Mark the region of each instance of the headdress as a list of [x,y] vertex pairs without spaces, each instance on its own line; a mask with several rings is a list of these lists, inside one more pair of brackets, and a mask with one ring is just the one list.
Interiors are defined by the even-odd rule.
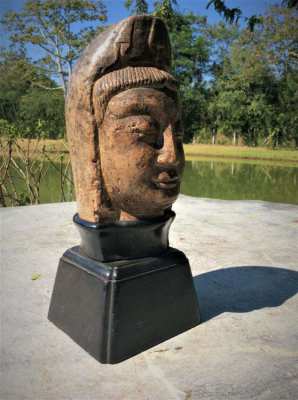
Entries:
[[[134,16],[128,18],[100,33],[88,46],[78,61],[72,74],[69,86],[66,102],[66,125],[78,206],[78,211],[80,218],[93,222],[104,222],[113,220],[115,215],[104,188],[101,171],[99,147],[100,124],[103,118],[106,107],[110,98],[119,92],[134,87],[143,87],[166,88],[177,91],[177,83],[175,79],[169,72],[171,61],[171,49],[167,30],[165,25],[161,19],[150,16]],[[94,101],[98,101],[97,110],[96,117],[94,111]]]

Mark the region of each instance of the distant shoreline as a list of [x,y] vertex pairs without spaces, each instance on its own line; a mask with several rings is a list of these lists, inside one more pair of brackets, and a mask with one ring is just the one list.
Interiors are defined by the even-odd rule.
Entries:
[[[184,144],[185,155],[188,160],[194,160],[198,158],[213,158],[229,160],[230,159],[239,160],[288,162],[293,163],[298,165],[298,150],[290,149],[275,149],[263,147],[234,146],[228,145],[195,144],[194,144]],[[67,142],[62,139],[55,140],[51,139],[40,140],[37,145],[35,139],[30,139],[30,147],[32,152],[33,158],[39,158],[43,150],[49,158],[55,158],[60,155],[68,156],[69,152],[67,146]],[[28,139],[19,139],[17,142],[20,147],[25,150],[28,146]],[[2,158],[6,154],[0,154]],[[14,155],[17,156],[17,154],[14,150]]]
[[298,166],[298,159],[284,158],[280,158],[260,157],[254,156],[256,157],[249,156],[225,155],[219,154],[213,153],[215,154],[208,153],[210,154],[198,153],[193,153],[186,151],[185,152],[185,156],[186,160],[193,160],[193,161],[201,159],[212,160],[217,159],[215,160],[222,161],[253,161],[251,162],[259,161],[278,162],[282,163],[286,163],[297,164],[297,168]]
[[287,162],[298,163],[298,150],[290,149],[274,149],[263,147],[234,146],[228,145],[195,144],[185,144],[184,149],[186,157],[195,159],[197,157],[229,159],[241,160],[257,160],[270,161]]

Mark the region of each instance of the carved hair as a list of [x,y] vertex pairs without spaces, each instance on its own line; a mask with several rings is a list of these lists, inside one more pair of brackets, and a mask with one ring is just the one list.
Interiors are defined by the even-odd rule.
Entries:
[[99,104],[95,111],[97,121],[98,125],[102,123],[109,100],[118,93],[125,90],[138,87],[148,87],[162,90],[167,89],[176,93],[178,84],[177,80],[167,72],[153,67],[127,67],[123,69],[114,71],[105,75],[96,82],[93,92],[93,104]]
[[[81,218],[91,222],[104,222],[116,220],[117,210],[113,210],[105,190],[102,179],[99,150],[99,128],[104,116],[107,105],[112,96],[124,90],[136,87],[166,88],[172,91],[177,91],[177,81],[169,73],[171,54],[170,44],[166,27],[160,19],[149,16],[135,16],[127,19],[101,33],[90,43],[78,61],[71,78],[66,103],[66,124],[79,214]],[[99,102],[95,108],[93,102]]]

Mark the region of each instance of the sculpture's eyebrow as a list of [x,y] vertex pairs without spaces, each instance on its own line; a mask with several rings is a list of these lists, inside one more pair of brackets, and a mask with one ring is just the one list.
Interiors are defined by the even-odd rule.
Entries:
[[109,112],[116,117],[121,118],[128,117],[128,116],[145,114],[146,115],[152,115],[156,114],[159,108],[158,107],[143,101],[139,101],[135,100],[135,101],[128,103],[130,104],[125,104],[125,103],[120,106],[118,104],[114,106],[114,105],[110,103],[108,109],[109,107]]
[[[161,125],[169,119],[169,114],[162,111],[162,108],[160,104],[155,104],[145,99],[137,98],[128,103],[123,102],[120,106],[118,102],[116,104],[110,103],[108,107],[109,110],[109,114],[119,119],[124,118],[131,116],[138,115],[148,115],[152,117],[161,123]],[[180,112],[174,111],[174,109],[169,110],[174,112],[173,113],[172,117],[175,122],[179,121],[181,118]]]

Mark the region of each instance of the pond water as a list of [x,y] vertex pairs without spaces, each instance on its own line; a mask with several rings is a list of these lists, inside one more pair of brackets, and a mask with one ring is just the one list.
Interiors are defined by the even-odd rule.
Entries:
[[[276,202],[298,204],[298,165],[272,162],[257,162],[237,160],[226,160],[199,158],[194,160],[187,160],[181,188],[181,193],[192,196],[218,199],[237,200],[262,200]],[[70,170],[66,171],[66,178],[61,186],[60,170],[52,164],[48,166],[46,175],[43,177],[40,192],[40,202],[44,203],[64,201],[70,201],[74,199],[74,190],[71,181],[71,174]],[[21,179],[15,176],[16,187],[18,191],[24,191],[24,184]],[[60,187],[63,186],[63,194]]]
[[298,164],[287,164],[272,162],[257,162],[237,160],[223,160],[213,159],[207,160],[202,158],[191,161],[186,161],[185,169],[181,191],[184,194],[199,197],[232,200],[261,200],[275,202],[298,204]]

